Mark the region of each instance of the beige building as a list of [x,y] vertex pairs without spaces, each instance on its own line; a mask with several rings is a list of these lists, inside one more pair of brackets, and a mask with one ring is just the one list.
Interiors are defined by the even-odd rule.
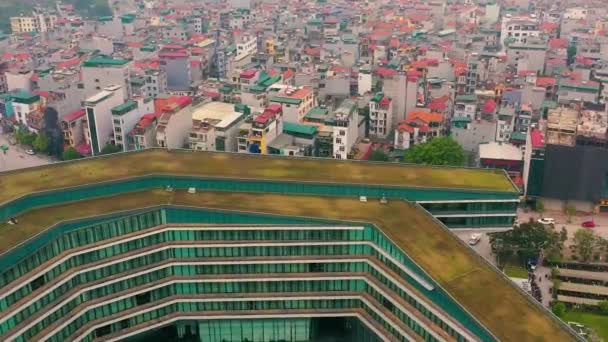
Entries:
[[12,33],[37,32],[46,32],[54,29],[57,18],[55,15],[35,14],[31,16],[25,16],[11,17],[10,20],[11,29]]
[[197,107],[193,110],[192,117],[192,128],[189,134],[188,142],[191,149],[205,151],[226,151],[237,152],[237,137],[240,125],[245,118],[245,114],[236,111],[234,105],[221,102],[208,102]]

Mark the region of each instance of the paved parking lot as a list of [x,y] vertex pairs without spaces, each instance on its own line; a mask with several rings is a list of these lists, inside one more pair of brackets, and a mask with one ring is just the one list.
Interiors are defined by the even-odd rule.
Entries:
[[[473,249],[480,255],[494,265],[496,265],[496,261],[495,258],[491,252],[491,247],[489,242],[489,238],[487,234],[482,232],[482,236],[480,240],[476,245],[470,246]],[[462,230],[456,229],[452,230],[457,236],[468,244],[469,239],[473,233],[481,233],[477,230],[471,229],[464,229]]]
[[26,153],[24,148],[17,145],[10,145],[8,139],[8,135],[4,134],[0,134],[0,146],[3,145],[9,146],[9,150],[5,153],[0,151],[0,172],[5,171],[48,164],[52,162],[51,157],[40,155],[29,155]]

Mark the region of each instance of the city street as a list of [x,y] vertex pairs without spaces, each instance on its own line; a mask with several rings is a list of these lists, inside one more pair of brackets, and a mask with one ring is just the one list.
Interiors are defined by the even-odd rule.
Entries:
[[9,147],[9,150],[5,153],[0,150],[0,172],[41,165],[48,164],[52,162],[51,158],[47,156],[38,155],[28,155],[23,147],[16,145],[10,145],[8,139],[9,135],[5,134],[0,134],[0,146],[5,145]]

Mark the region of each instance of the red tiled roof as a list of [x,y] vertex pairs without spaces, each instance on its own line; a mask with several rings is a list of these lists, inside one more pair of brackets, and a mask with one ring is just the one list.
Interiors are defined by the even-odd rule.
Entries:
[[522,70],[518,72],[519,77],[520,76],[528,76],[535,75],[536,73],[536,71],[532,70]]
[[546,64],[555,65],[561,65],[566,66],[566,64],[567,64],[565,59],[561,59],[555,58],[554,59],[550,59],[546,61]]
[[68,68],[77,66],[81,63],[81,59],[79,58],[74,58],[69,60],[61,62],[57,64],[57,68]]
[[536,148],[543,147],[545,146],[545,142],[544,139],[543,134],[540,130],[536,129],[535,129],[530,132],[530,134],[532,147]]
[[387,68],[383,67],[379,67],[374,70],[374,73],[383,77],[387,77],[396,75],[397,73],[398,72],[394,69]]
[[187,51],[183,50],[179,51],[166,51],[160,52],[158,56],[161,58],[184,58],[188,57],[188,55]]
[[408,121],[413,120],[420,120],[426,123],[435,122],[443,122],[444,118],[444,115],[440,113],[426,112],[418,111],[414,111],[416,112],[412,112],[408,113],[407,119]]
[[285,80],[295,75],[295,72],[291,69],[289,69],[285,71],[282,76],[283,80]]
[[482,108],[482,112],[486,114],[491,114],[495,112],[497,104],[496,103],[493,99],[488,99],[484,104]]
[[33,93],[42,97],[49,98],[51,95],[49,91],[45,91],[37,90],[33,92]]
[[321,49],[319,48],[305,48],[304,51],[305,54],[313,56],[320,56],[321,52]]
[[127,45],[128,47],[133,48],[140,48],[144,46],[144,43],[142,42],[128,42]]
[[559,24],[550,22],[545,22],[540,25],[540,30],[544,31],[545,32],[551,32],[557,30],[557,29],[559,26]]
[[380,106],[386,106],[390,105],[391,101],[391,99],[387,97],[384,97],[379,103]]
[[546,87],[553,86],[557,83],[556,82],[555,78],[551,77],[538,77],[536,80],[536,86],[541,87]]
[[79,145],[76,147],[77,152],[82,155],[87,155],[91,153],[91,146],[88,144],[84,143]]
[[551,49],[554,49],[567,48],[569,43],[568,44],[568,40],[565,38],[553,38],[549,40],[549,45]]
[[448,106],[444,103],[438,102],[431,102],[428,106],[430,110],[437,111],[444,111],[447,107]]
[[256,74],[258,69],[252,68],[241,72],[240,74],[240,78],[250,79],[254,77]]
[[64,117],[62,121],[69,122],[73,121],[82,117],[85,115],[85,110],[83,109],[79,109],[71,113]]

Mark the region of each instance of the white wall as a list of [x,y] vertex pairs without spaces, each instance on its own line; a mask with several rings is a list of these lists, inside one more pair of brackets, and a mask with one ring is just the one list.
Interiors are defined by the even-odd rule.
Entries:
[[24,89],[31,92],[31,84],[30,79],[33,75],[33,71],[25,73],[19,73],[15,74],[10,72],[5,73],[6,79],[6,83],[9,91],[20,89]]
[[182,148],[186,142],[187,137],[192,126],[192,106],[187,106],[171,116],[165,130],[166,140],[166,148],[173,149]]
[[[90,108],[94,109],[94,118],[99,151],[100,152],[106,144],[108,144],[113,134],[113,123],[112,121],[113,117],[111,111],[112,108],[124,103],[124,98],[119,90],[111,96],[100,102],[96,103],[93,107],[86,107],[87,115]],[[88,125],[88,130],[91,131],[91,123],[89,120]],[[92,151],[93,155],[96,155],[94,150],[92,146]],[[91,143],[94,144],[93,140]]]

